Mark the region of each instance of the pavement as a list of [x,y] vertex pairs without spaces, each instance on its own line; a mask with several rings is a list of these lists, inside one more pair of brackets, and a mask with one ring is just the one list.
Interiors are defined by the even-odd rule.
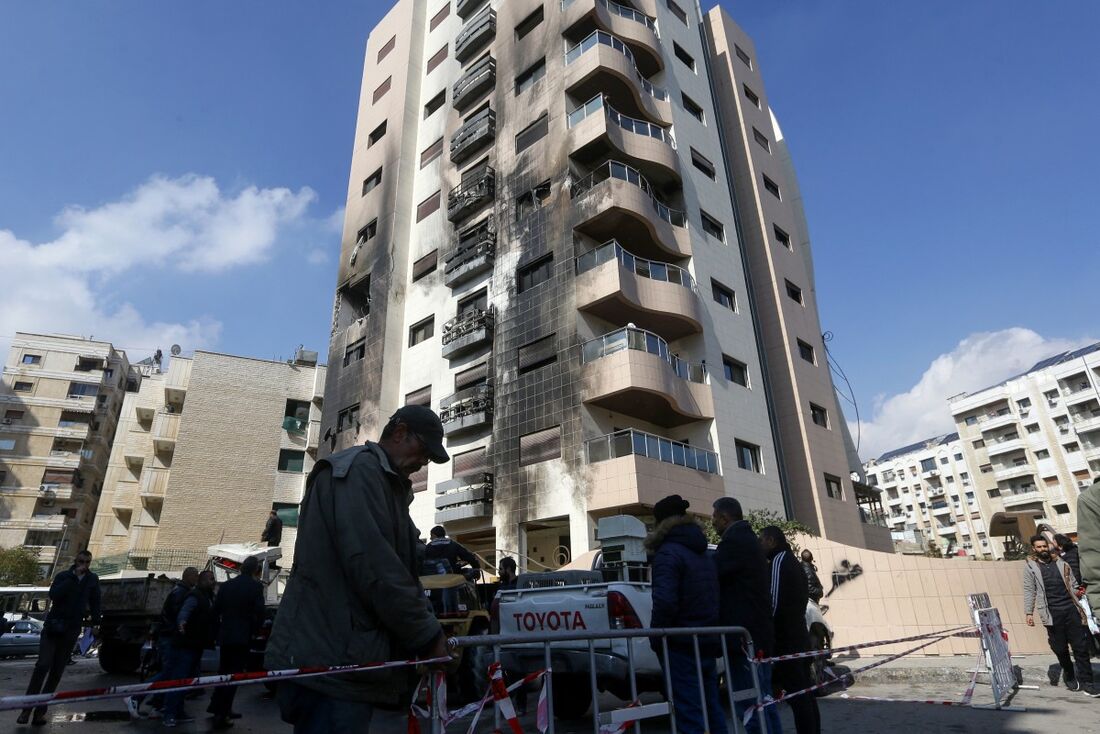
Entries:
[[[1038,690],[1021,689],[1010,703],[1021,710],[1002,711],[908,703],[858,701],[845,696],[958,700],[968,684],[976,657],[937,658],[933,657],[902,659],[865,674],[850,689],[819,698],[824,733],[879,732],[910,728],[936,732],[1003,732],[1007,734],[1042,731],[1100,732],[1100,701],[1060,687],[1051,687],[1045,674],[1054,657],[1035,656],[1013,659],[1023,672],[1024,684],[1038,686]],[[38,732],[62,732],[72,734],[93,734],[123,732],[138,734],[165,731],[158,720],[128,721],[121,701],[60,705],[49,710],[50,723],[44,727],[16,726],[17,712],[0,711],[0,732],[15,734]],[[235,734],[290,734],[291,727],[281,722],[274,701],[264,698],[262,686],[244,686],[238,691],[235,708],[245,716],[230,730]],[[95,659],[80,659],[64,674],[62,690],[133,683],[134,677],[103,674]],[[0,697],[22,694],[34,663],[31,658],[0,661]],[[377,712],[371,728],[371,734],[403,734],[408,729],[404,713]],[[187,701],[187,708],[198,720],[175,729],[179,732],[204,732],[210,730],[210,720],[205,714],[209,693],[200,700]],[[591,719],[572,722],[556,721],[556,734],[592,734]],[[668,722],[653,719],[640,728],[646,734],[669,734]],[[989,685],[978,685],[974,698],[975,705],[991,705],[993,701]],[[476,734],[491,734],[494,728],[491,709],[484,714]],[[853,668],[873,662],[876,658],[846,658],[837,665]],[[604,711],[625,704],[605,694],[600,699]],[[781,705],[785,731],[795,731],[789,710]],[[525,732],[534,732],[533,712],[523,719]],[[466,723],[451,726],[452,732],[466,731]],[[1100,681],[1100,666],[1095,668]]]

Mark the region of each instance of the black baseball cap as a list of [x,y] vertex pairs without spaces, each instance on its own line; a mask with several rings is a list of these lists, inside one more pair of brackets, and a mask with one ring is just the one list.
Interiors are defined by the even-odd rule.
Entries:
[[397,410],[391,417],[389,421],[396,421],[404,424],[423,441],[430,459],[435,463],[446,463],[450,458],[443,445],[443,439],[444,433],[442,423],[437,414],[428,407],[420,405],[406,405]]

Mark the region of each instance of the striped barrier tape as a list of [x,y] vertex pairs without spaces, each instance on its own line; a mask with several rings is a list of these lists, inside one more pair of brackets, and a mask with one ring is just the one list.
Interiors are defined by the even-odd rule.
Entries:
[[[468,732],[473,733],[483,709],[488,702],[494,699],[494,690],[491,684],[485,696],[477,701],[472,702],[453,712],[448,712],[446,708],[446,677],[437,673],[435,688],[439,703],[439,713],[442,732],[447,726],[474,713]],[[432,689],[430,686],[427,690],[427,707],[422,707],[414,703],[410,705],[408,729],[409,734],[420,734],[419,722],[417,717],[430,719]],[[546,697],[546,686],[542,685],[536,710],[536,727],[539,732],[545,732],[548,728],[548,707]],[[511,693],[523,686],[541,679],[552,671],[543,669],[529,674],[507,686],[506,692]],[[416,701],[427,679],[426,675],[421,679],[414,693],[413,700]]]
[[919,703],[946,706],[970,707],[976,687],[978,675],[981,670],[981,665],[985,657],[981,652],[969,683],[962,696],[959,700],[924,699],[903,699],[869,696],[852,696],[846,693],[840,695],[840,697],[849,700],[900,703]]
[[957,636],[970,636],[977,629],[972,625],[895,639],[857,644],[839,648],[832,648],[825,650],[815,650],[752,660],[755,664],[781,662],[800,659],[848,654],[859,649],[927,639],[936,636],[952,637]]
[[426,659],[391,661],[355,665],[306,667],[293,669],[226,674],[89,689],[7,697],[0,698],[0,711],[50,706],[61,703],[107,700],[157,692],[167,692],[227,686],[238,686],[277,680],[288,680],[416,666],[451,662],[450,656]]

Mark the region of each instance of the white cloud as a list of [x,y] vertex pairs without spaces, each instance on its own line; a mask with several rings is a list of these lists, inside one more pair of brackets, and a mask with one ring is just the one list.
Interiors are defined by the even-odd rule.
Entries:
[[[1025,371],[1044,358],[1094,342],[1094,339],[1079,339],[1047,338],[1029,329],[1017,327],[993,332],[976,333],[964,338],[951,352],[937,356],[915,385],[905,392],[889,396],[879,395],[874,402],[871,419],[862,422],[860,455],[865,459],[876,457],[887,451],[934,436],[954,431],[955,427],[946,399],[962,392],[973,392],[999,383]],[[854,437],[857,433],[857,426],[849,424]]]
[[58,332],[98,337],[125,347],[145,348],[180,342],[194,348],[214,345],[220,336],[221,323],[208,318],[188,319],[184,324],[161,321],[155,312],[142,313],[130,303],[115,303],[110,285],[112,276],[139,277],[141,270],[152,268],[211,273],[261,262],[271,255],[281,232],[305,222],[307,209],[317,196],[309,189],[266,188],[249,187],[232,194],[223,193],[211,177],[187,175],[172,179],[156,175],[119,200],[88,209],[70,205],[54,219],[60,233],[52,241],[35,243],[17,238],[10,230],[0,229],[0,263],[4,263],[5,287],[0,293],[0,350],[7,351],[6,337],[19,330]]
[[311,265],[322,265],[327,263],[329,259],[327,251],[321,248],[314,248],[309,250],[306,256],[307,262]]

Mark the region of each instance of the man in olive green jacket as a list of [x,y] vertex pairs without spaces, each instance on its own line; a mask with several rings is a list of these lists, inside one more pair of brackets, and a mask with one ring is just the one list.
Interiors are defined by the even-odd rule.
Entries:
[[[446,640],[420,585],[416,549],[419,533],[407,512],[413,497],[408,477],[430,461],[442,463],[449,459],[442,445],[443,429],[437,414],[422,406],[404,406],[390,418],[378,443],[368,442],[320,460],[310,474],[300,512],[294,563],[266,651],[265,664],[268,669],[355,664],[401,659],[446,656]],[[278,698],[283,719],[294,725],[295,734],[346,734],[367,732],[374,706],[407,706],[411,667],[372,672],[310,678],[279,683]]]
[[1077,517],[1078,544],[1080,558],[1081,582],[1087,585],[1088,600],[1095,616],[1100,617],[1100,480],[1098,480],[1078,496]]

